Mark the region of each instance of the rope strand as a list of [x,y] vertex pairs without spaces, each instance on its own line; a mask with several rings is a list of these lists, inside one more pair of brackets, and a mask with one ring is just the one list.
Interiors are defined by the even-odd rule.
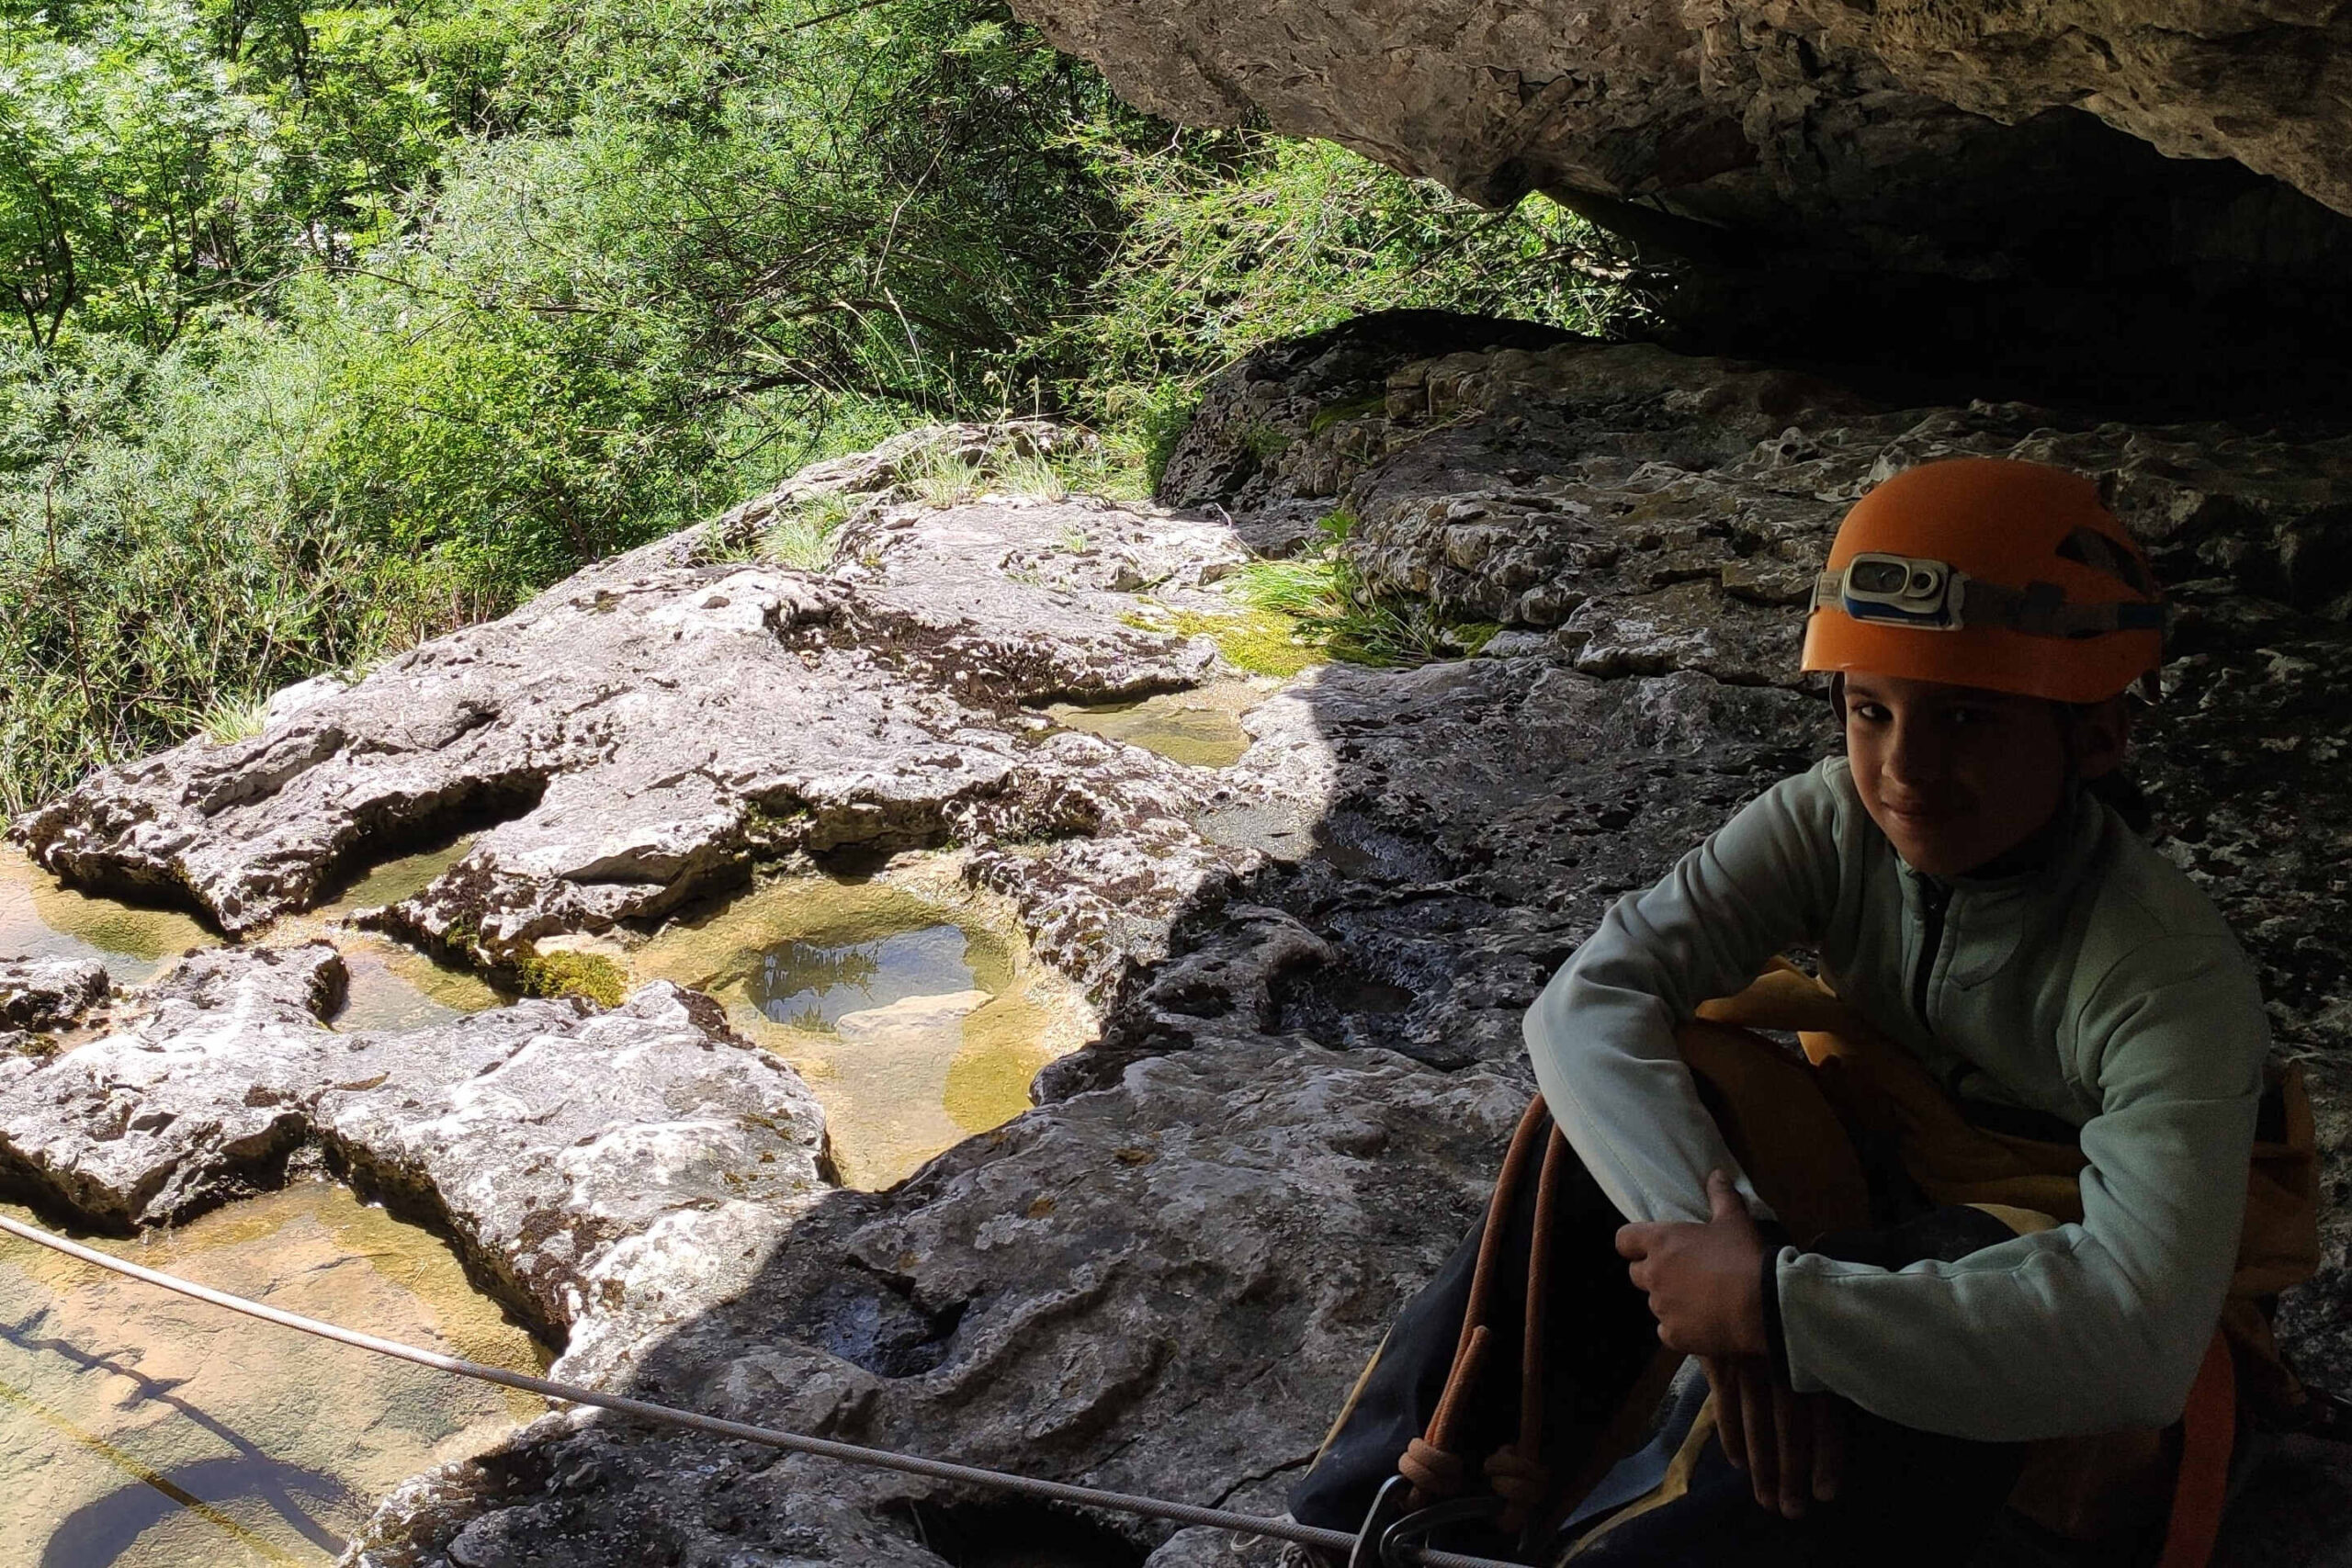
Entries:
[[[1072,1506],[1109,1509],[1189,1526],[1215,1528],[1284,1540],[1344,1553],[1352,1550],[1355,1536],[1272,1517],[1251,1515],[1023,1476],[938,1460],[877,1450],[724,1419],[477,1363],[312,1319],[129,1263],[0,1213],[0,1231],[130,1279],[275,1325],[442,1372],[621,1413],[651,1422],[816,1456],[949,1482],[999,1488]],[[1408,1546],[1403,1558],[1424,1568],[1522,1568],[1502,1561]]]

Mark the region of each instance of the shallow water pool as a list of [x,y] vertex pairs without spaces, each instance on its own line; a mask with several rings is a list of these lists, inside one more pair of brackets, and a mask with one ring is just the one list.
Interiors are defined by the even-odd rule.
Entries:
[[[255,1568],[330,1563],[379,1495],[419,1470],[481,1450],[546,1407],[539,1399],[368,1355],[173,1295],[0,1235],[0,1568]],[[469,1285],[454,1255],[430,1234],[362,1204],[339,1184],[311,1180],[215,1212],[180,1229],[138,1240],[93,1243],[130,1260],[297,1311],[511,1370],[543,1371],[546,1352]]]
[[[463,854],[467,840],[378,864],[336,898],[316,909],[279,919],[256,940],[280,945],[322,937],[343,954],[348,977],[345,1004],[332,1021],[341,1031],[413,1029],[438,1023],[501,1003],[502,995],[476,976],[435,963],[429,956],[389,938],[341,924],[353,908],[393,901],[416,891]],[[222,938],[183,911],[138,907],[71,889],[13,846],[0,849],[0,955],[89,959],[104,964],[117,987],[152,983],[189,950],[221,945]]]
[[1179,762],[1199,767],[1224,768],[1238,761],[1252,739],[1240,722],[1240,715],[1265,699],[1266,690],[1254,682],[1233,681],[1132,701],[1051,705],[1043,712],[1063,728],[1080,729],[1147,750]]
[[613,958],[634,985],[662,978],[707,991],[724,1002],[736,1029],[792,1062],[825,1107],[832,1161],[845,1185],[879,1189],[899,1180],[934,1154],[1029,1110],[1028,1083],[1041,1066],[1094,1036],[1096,1018],[1075,986],[1031,958],[1008,904],[962,888],[953,857],[914,857],[882,875],[854,882],[811,875],[784,876],[674,917],[649,937],[606,937],[571,945]]

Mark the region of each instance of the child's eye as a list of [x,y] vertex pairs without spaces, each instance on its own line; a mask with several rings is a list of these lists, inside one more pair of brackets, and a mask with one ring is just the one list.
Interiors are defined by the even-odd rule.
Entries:
[[1880,723],[1887,721],[1891,716],[1883,706],[1874,703],[1859,701],[1849,705],[1848,713],[1849,719],[1857,719],[1870,723]]

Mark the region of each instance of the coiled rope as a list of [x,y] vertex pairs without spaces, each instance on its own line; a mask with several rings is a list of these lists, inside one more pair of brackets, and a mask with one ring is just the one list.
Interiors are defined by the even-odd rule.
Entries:
[[[275,1325],[429,1369],[719,1437],[947,1482],[1001,1489],[1046,1500],[1282,1540],[1346,1554],[1357,1544],[1354,1535],[1275,1518],[1061,1483],[839,1442],[720,1418],[473,1362],[341,1327],[123,1261],[0,1213],[0,1231],[122,1276]],[[1521,1568],[1501,1561],[1408,1545],[1402,1547],[1403,1560],[1428,1568]]]

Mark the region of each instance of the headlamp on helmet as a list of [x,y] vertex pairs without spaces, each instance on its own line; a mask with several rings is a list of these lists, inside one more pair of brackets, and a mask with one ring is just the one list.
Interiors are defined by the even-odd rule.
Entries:
[[1879,552],[1856,553],[1842,568],[1824,571],[1816,581],[1812,606],[1836,609],[1857,620],[1936,630],[1994,628],[2036,637],[2077,638],[2120,631],[2164,631],[2166,620],[2165,605],[2158,602],[2105,601],[2072,604],[2059,584],[2035,581],[2021,588],[1976,580],[1945,561]]
[[1944,562],[1883,553],[1864,553],[1854,556],[1841,570],[1823,572],[1816,585],[1815,604],[1835,605],[1852,617],[1937,629],[1952,629],[1960,625],[1967,580]]

